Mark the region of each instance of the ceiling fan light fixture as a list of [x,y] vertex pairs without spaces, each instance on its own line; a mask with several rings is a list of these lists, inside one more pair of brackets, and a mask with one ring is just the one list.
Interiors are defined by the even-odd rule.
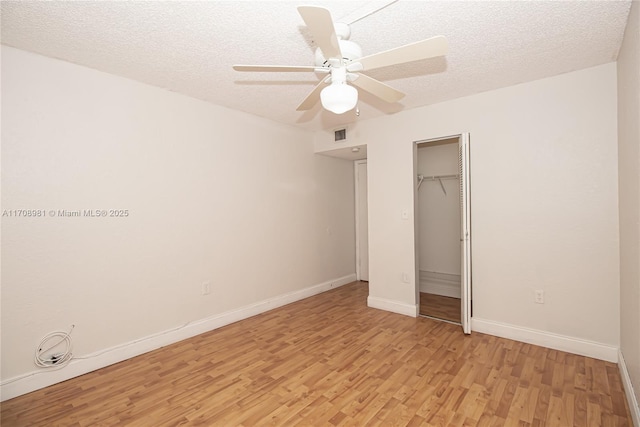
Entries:
[[[233,65],[235,71],[268,72],[310,72],[330,74],[330,76],[322,78],[298,106],[295,111],[307,111],[313,108],[320,99],[324,108],[336,114],[342,114],[355,108],[358,100],[358,90],[363,90],[375,97],[390,103],[397,103],[405,94],[361,72],[446,55],[448,43],[444,36],[437,36],[362,57],[362,50],[358,44],[348,40],[350,36],[350,24],[334,23],[328,8],[312,6],[298,6],[298,11],[310,32],[314,35],[315,53],[315,66],[261,65]],[[379,9],[351,22],[353,23],[378,11]],[[356,117],[361,113],[356,107]]]
[[356,105],[358,100],[358,91],[353,87],[345,83],[333,83],[322,90],[320,95],[322,106],[327,110],[337,114],[342,114],[353,109]]

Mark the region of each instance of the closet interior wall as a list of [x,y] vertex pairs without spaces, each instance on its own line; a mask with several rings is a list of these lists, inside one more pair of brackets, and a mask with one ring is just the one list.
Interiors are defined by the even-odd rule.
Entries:
[[420,292],[456,298],[460,298],[461,282],[460,271],[461,265],[460,242],[461,227],[460,206],[460,187],[458,157],[458,139],[425,143],[418,146],[418,199],[419,255],[419,280]]

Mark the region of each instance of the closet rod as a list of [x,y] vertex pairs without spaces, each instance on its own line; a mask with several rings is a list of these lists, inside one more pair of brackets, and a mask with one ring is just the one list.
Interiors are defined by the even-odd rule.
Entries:
[[455,179],[459,178],[459,175],[457,174],[444,175],[426,176],[419,174],[418,177],[419,180],[429,180],[429,181],[441,179]]
[[423,181],[427,180],[428,181],[433,181],[438,180],[440,184],[442,190],[445,195],[447,194],[444,186],[442,182],[442,179],[448,179],[459,178],[458,174],[445,175],[431,176],[426,177],[421,174],[418,174],[418,180],[417,189],[419,190],[421,185]]

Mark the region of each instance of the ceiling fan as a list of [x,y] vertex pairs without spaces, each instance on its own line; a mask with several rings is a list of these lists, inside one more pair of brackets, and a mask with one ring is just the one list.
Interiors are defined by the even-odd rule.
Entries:
[[299,6],[298,11],[312,34],[318,47],[315,53],[315,66],[244,65],[233,65],[235,71],[252,72],[315,72],[329,74],[318,83],[297,108],[298,111],[310,110],[320,100],[324,108],[336,114],[341,114],[351,110],[357,105],[358,92],[355,86],[387,102],[393,103],[403,98],[405,94],[385,84],[362,73],[374,69],[445,55],[449,44],[444,36],[438,36],[363,57],[361,49],[358,44],[348,40],[350,36],[350,28],[348,24],[334,23],[329,10],[321,7],[309,6]]

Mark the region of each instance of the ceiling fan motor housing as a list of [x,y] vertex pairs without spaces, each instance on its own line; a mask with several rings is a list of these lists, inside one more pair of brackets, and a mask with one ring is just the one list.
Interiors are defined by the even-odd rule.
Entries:
[[354,42],[346,40],[339,40],[340,49],[342,53],[342,58],[325,58],[320,48],[317,48],[315,52],[315,65],[319,67],[334,65],[340,65],[345,63],[362,57],[362,51],[359,45]]

